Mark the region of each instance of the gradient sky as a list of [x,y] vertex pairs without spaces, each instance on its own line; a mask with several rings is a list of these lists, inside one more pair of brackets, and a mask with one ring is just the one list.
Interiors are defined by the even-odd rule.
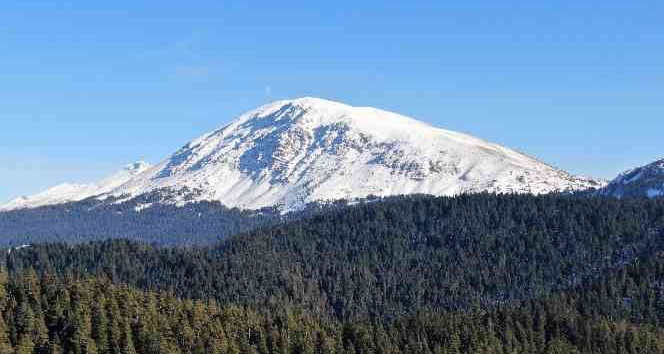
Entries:
[[517,149],[573,173],[609,178],[630,167],[647,163],[664,156],[664,4],[662,0],[510,1],[259,1],[33,1],[3,0],[0,11],[0,202],[66,181],[93,181],[137,159],[158,162],[188,141],[227,122],[240,113],[273,100],[311,95],[356,105],[377,107],[408,115],[441,127],[468,133]]

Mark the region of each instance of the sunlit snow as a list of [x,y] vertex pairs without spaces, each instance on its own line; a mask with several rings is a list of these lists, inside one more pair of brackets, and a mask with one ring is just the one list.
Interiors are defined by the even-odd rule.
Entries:
[[[100,189],[72,188],[65,199],[100,194],[100,198],[111,196],[126,198],[157,190],[172,190],[176,203],[194,200],[208,200],[219,201],[227,206],[254,209],[276,205],[284,211],[297,210],[309,202],[360,198],[370,195],[385,196],[417,193],[439,195],[451,195],[469,192],[532,193],[579,190],[600,186],[596,180],[573,176],[521,153],[468,135],[441,129],[404,116],[374,108],[356,107],[317,98],[302,98],[275,102],[243,114],[228,125],[194,140],[160,163],[101,193]],[[50,199],[35,196],[19,203],[25,205],[47,204]]]

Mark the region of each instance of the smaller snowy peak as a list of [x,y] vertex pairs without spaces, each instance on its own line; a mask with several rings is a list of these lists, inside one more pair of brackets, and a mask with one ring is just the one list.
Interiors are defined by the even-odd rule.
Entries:
[[604,188],[600,190],[600,194],[621,198],[624,197],[647,197],[651,198],[664,196],[664,158],[647,165],[629,170],[621,174]]
[[106,193],[114,189],[127,182],[134,177],[150,169],[153,166],[143,161],[139,161],[125,166],[122,170],[115,173],[94,184],[96,188],[95,193],[89,196]]
[[4,211],[36,207],[54,204],[59,204],[71,201],[81,200],[86,197],[80,198],[78,196],[89,196],[95,189],[94,185],[66,183],[62,183],[62,184],[52,187],[40,193],[30,196],[22,196],[12,200],[6,204],[0,206],[0,211]]
[[126,166],[125,166],[124,170],[129,171],[140,173],[152,167],[150,164],[144,161],[138,161],[133,163]]
[[95,183],[87,184],[65,183],[52,187],[40,193],[30,196],[23,196],[15,199],[0,207],[0,211],[6,211],[19,209],[32,208],[48,205],[59,204],[81,200],[106,193],[118,187],[138,175],[146,171],[153,166],[143,161],[139,161],[128,165],[107,177]]

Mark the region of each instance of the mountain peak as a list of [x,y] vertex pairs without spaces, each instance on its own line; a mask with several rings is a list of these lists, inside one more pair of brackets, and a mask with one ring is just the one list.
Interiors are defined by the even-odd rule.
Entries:
[[336,105],[349,106],[345,104],[337,101],[336,101],[315,97],[309,96],[301,97],[292,99],[288,99],[281,102],[289,102],[295,104],[306,106],[317,105]]
[[226,126],[192,141],[149,171],[141,174],[112,192],[113,195],[137,195],[159,189],[181,191],[182,200],[216,200],[230,207],[253,209],[275,205],[285,210],[299,209],[309,202],[360,198],[371,194],[381,196],[418,193],[444,195],[484,191],[500,193],[542,193],[582,189],[598,185],[594,181],[572,176],[515,151],[468,135],[437,128],[408,117],[375,108],[357,107],[318,98],[306,97],[272,102],[241,115]]
[[664,158],[662,158],[652,163],[651,166],[654,167],[664,170]]
[[331,100],[321,98],[306,96],[297,98],[280,100],[269,103],[263,106],[277,106],[296,105],[304,108],[308,107],[317,106],[341,106],[350,107],[349,105],[339,102]]
[[39,195],[16,201],[13,205],[28,207],[82,199],[93,196],[103,199],[108,196],[131,197],[155,191],[168,193],[164,200],[183,204],[199,200],[219,201],[228,207],[255,209],[272,206],[288,211],[300,209],[310,202],[363,198],[370,195],[385,196],[412,194],[452,195],[477,192],[508,193],[543,193],[578,190],[602,186],[601,182],[571,175],[511,149],[464,134],[442,129],[396,113],[369,107],[356,107],[320,98],[304,97],[273,102],[243,114],[224,127],[195,139],[155,166],[139,161],[95,184],[73,187],[62,192]]
[[212,133],[227,132],[240,127],[283,127],[287,125],[308,131],[312,131],[320,128],[333,126],[344,127],[385,140],[412,140],[412,134],[429,136],[444,132],[451,138],[459,138],[472,141],[472,137],[436,128],[430,125],[406,116],[375,108],[367,107],[356,107],[342,103],[319,98],[304,97],[295,99],[277,101],[267,104],[240,116],[228,125]]
[[632,169],[622,173],[601,190],[600,194],[613,196],[621,198],[624,197],[653,197],[664,196],[664,158],[646,165]]

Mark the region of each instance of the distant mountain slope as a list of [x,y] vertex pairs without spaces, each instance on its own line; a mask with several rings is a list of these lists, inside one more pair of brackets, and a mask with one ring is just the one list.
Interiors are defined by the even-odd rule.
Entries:
[[599,191],[600,194],[618,197],[655,197],[664,196],[664,159],[660,159],[650,164],[640,167],[632,169],[621,174],[604,188]]
[[252,230],[263,225],[277,223],[282,218],[277,211],[267,209],[256,211],[229,209],[217,202],[202,202],[190,203],[184,206],[176,206],[171,203],[154,203],[158,200],[165,200],[166,196],[154,191],[120,203],[111,198],[101,201],[95,198],[90,198],[80,201],[0,212],[0,246],[17,246],[39,242],[67,242],[72,243],[115,238],[125,238],[158,245],[203,245],[217,242],[227,236]]
[[151,165],[141,161],[125,166],[122,170],[118,171],[96,183],[88,184],[79,184],[65,183],[51,188],[41,193],[27,197],[20,197],[11,201],[4,205],[0,206],[0,211],[39,207],[39,206],[59,204],[81,200],[106,193],[120,186],[139,174],[149,169]]

